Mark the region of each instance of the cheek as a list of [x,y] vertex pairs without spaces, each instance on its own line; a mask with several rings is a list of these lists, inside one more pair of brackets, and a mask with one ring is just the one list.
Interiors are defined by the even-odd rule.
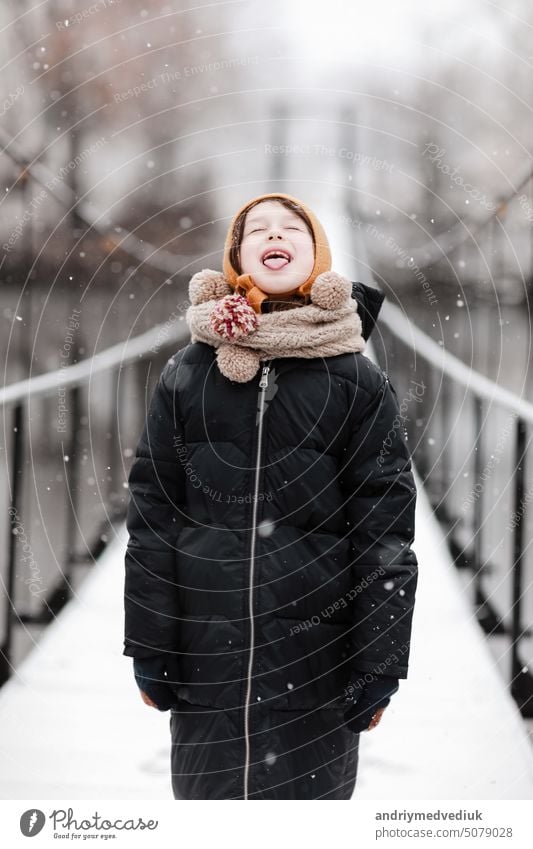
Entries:
[[240,255],[240,261],[243,271],[245,271],[247,267],[253,266],[257,264],[257,251],[254,245],[249,241],[241,242]]
[[314,264],[314,246],[312,242],[306,240],[298,246],[298,252],[301,259],[302,264],[311,271]]

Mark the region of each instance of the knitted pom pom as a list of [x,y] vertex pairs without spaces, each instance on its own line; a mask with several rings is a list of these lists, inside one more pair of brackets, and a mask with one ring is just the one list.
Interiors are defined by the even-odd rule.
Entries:
[[217,350],[216,356],[218,367],[221,373],[231,381],[241,383],[246,383],[256,375],[259,370],[260,364],[259,353],[253,349],[237,345],[221,344]]
[[223,273],[209,269],[205,269],[194,274],[189,283],[189,297],[192,305],[197,305],[212,300],[217,300],[232,292],[231,286],[224,277]]
[[231,342],[248,335],[256,330],[258,326],[258,320],[257,315],[245,297],[238,294],[232,294],[224,297],[218,301],[211,314],[211,324],[214,331],[224,339]]
[[318,275],[312,285],[310,294],[313,304],[326,310],[334,310],[349,304],[351,298],[352,284],[348,279],[333,271],[327,271]]

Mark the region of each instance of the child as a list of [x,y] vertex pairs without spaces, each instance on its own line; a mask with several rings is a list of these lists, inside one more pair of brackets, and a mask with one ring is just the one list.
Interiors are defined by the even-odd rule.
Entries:
[[204,269],[190,280],[187,318],[192,341],[173,356],[159,378],[129,477],[128,539],[125,591],[125,655],[133,657],[135,676],[145,703],[170,712],[172,786],[175,799],[350,799],[356,782],[359,732],[375,727],[407,670],[418,561],[412,549],[416,492],[396,394],[387,376],[362,353],[384,297],[377,289],[351,282],[332,271],[328,240],[319,220],[304,203],[286,194],[266,194],[249,202],[234,216],[226,240],[222,273]]

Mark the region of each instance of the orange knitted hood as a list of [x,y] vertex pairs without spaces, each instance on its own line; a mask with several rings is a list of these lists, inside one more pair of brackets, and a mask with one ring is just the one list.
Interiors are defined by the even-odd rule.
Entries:
[[290,195],[283,193],[272,193],[258,196],[244,204],[235,214],[228,230],[224,247],[223,270],[226,280],[237,293],[245,296],[256,313],[261,313],[261,306],[263,301],[268,298],[268,294],[259,288],[249,274],[239,274],[232,264],[230,254],[232,247],[239,247],[236,243],[235,225],[240,216],[259,201],[285,199],[297,204],[307,216],[312,226],[315,254],[314,266],[308,279],[285,295],[306,295],[310,293],[312,284],[318,275],[331,269],[332,258],[329,243],[324,228],[312,210],[300,200]]

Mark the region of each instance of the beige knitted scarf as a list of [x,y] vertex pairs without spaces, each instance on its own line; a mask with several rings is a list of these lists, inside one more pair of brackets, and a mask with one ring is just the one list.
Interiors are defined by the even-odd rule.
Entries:
[[344,353],[359,352],[365,349],[361,319],[357,311],[357,302],[351,295],[352,286],[349,280],[331,270],[316,276],[310,291],[311,304],[258,315],[244,297],[235,293],[221,272],[205,269],[193,276],[189,285],[190,306],[185,316],[191,333],[191,342],[201,341],[215,347],[218,367],[221,373],[230,380],[241,383],[250,381],[259,370],[261,361],[281,357],[298,357],[305,358],[330,357]]

